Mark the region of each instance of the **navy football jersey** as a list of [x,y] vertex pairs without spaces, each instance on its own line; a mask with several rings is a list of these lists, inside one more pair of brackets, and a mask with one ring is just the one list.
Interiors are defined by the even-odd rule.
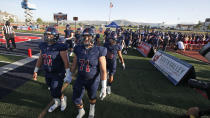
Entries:
[[78,73],[78,77],[82,79],[94,79],[96,77],[100,74],[99,61],[98,62],[99,57],[104,56],[106,56],[107,51],[106,48],[99,46],[94,46],[91,48],[90,49],[86,49],[84,45],[76,45],[74,49],[74,53],[75,53],[77,57]]
[[71,30],[64,30],[65,36],[65,38],[69,38],[71,34],[71,32],[74,32]]
[[44,70],[48,73],[52,73],[57,72],[55,73],[65,72],[65,69],[63,61],[60,55],[60,51],[64,51],[67,50],[67,46],[65,44],[61,43],[56,43],[52,45],[48,45],[48,43],[44,42],[42,42],[39,46],[40,49],[42,53],[42,57],[43,61],[42,59]]
[[118,36],[117,43],[117,44],[122,45],[124,38],[125,37],[121,36],[119,38]]
[[108,44],[110,45],[105,45],[105,46],[107,49],[107,53],[106,57],[107,59],[111,59],[116,60],[117,54],[117,52],[122,50],[120,45],[116,44],[117,45],[112,45]]
[[75,38],[73,38],[66,40],[65,44],[66,43],[67,44],[68,48],[74,48],[75,44]]

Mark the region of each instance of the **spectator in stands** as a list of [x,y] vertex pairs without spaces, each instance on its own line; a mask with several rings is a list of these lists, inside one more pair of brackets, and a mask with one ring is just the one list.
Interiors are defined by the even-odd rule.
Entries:
[[[4,39],[6,39],[6,50],[10,50],[13,51],[11,50],[16,49],[15,38],[15,33],[12,26],[10,26],[10,22],[8,21],[7,20],[5,24],[2,28],[3,33],[2,34]],[[10,48],[10,39],[12,43],[12,48]]]
[[161,50],[166,51],[166,48],[169,42],[170,38],[168,34],[166,33],[164,38],[163,41],[163,49]]
[[185,52],[185,47],[183,41],[179,40],[177,43],[177,48],[180,50],[184,50]]

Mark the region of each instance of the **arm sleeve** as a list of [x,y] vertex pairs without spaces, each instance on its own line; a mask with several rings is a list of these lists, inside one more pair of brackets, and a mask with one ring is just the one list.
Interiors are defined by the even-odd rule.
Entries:
[[99,57],[104,56],[106,56],[107,52],[107,48],[103,47],[99,47]]
[[68,49],[68,48],[67,44],[62,43],[58,45],[60,46],[58,47],[59,49],[59,51],[64,51]]
[[44,43],[39,43],[39,49],[42,50],[44,46]]
[[117,45],[117,51],[121,51],[122,49],[123,48],[119,45]]

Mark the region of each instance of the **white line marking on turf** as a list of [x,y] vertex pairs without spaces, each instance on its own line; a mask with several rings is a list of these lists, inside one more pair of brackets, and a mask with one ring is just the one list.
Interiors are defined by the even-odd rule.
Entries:
[[12,62],[4,61],[0,61],[0,63],[10,63]]
[[29,57],[15,62],[4,66],[0,67],[0,75],[1,75],[15,69],[19,67],[20,66],[22,66],[28,63],[37,59],[38,59],[39,55],[39,53],[34,55],[30,58],[31,57]]
[[18,32],[15,33],[23,34],[27,34],[34,35],[38,35],[39,36],[44,34],[42,34],[30,33]]
[[[42,39],[42,37],[37,37],[37,39],[29,39],[24,41],[14,42],[17,44],[18,43],[27,42],[31,41],[38,40]],[[2,42],[0,43],[6,45],[6,42]]]
[[5,55],[13,56],[17,56],[28,57],[27,55],[20,54],[10,53],[0,52],[0,54]]

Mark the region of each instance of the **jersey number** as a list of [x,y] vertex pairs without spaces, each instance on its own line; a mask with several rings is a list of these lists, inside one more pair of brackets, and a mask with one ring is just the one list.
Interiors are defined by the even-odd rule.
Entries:
[[51,55],[49,55],[43,54],[44,65],[52,66],[52,60]]
[[85,70],[86,72],[90,72],[89,64],[89,60],[80,59],[79,61],[81,65],[80,67],[80,71],[83,71],[84,70],[84,66],[86,66]]

